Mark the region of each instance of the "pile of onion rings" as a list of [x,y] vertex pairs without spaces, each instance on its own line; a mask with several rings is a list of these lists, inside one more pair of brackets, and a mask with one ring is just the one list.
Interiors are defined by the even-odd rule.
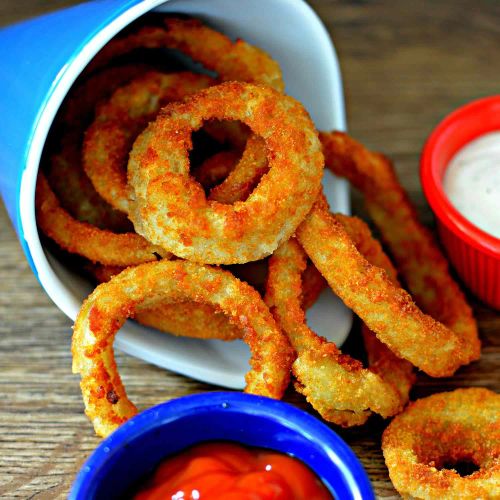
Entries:
[[[295,387],[325,420],[346,427],[364,424],[374,412],[385,418],[399,414],[384,435],[384,451],[395,486],[402,492],[425,497],[417,481],[405,479],[407,471],[438,466],[440,458],[462,458],[449,450],[440,457],[422,456],[427,437],[447,436],[441,422],[462,424],[463,403],[468,401],[496,409],[496,421],[489,408],[480,415],[481,425],[498,427],[498,399],[479,390],[429,399],[435,414],[430,416],[425,401],[415,403],[404,413],[416,375],[414,366],[434,377],[451,376],[459,367],[479,358],[480,345],[475,320],[430,232],[422,227],[386,156],[371,152],[342,132],[317,132],[303,105],[285,94],[280,67],[267,53],[241,40],[235,41],[193,19],[166,18],[159,26],[142,27],[110,42],[85,69],[82,83],[71,92],[56,122],[50,161],[37,182],[36,209],[40,230],[66,251],[84,257],[84,267],[99,284],[83,305],[75,323],[73,339],[73,370],[81,375],[81,387],[87,413],[99,435],[105,436],[138,411],[127,397],[114,361],[113,338],[127,317],[174,335],[203,339],[244,340],[252,352],[245,391],[281,399],[292,375]],[[327,285],[361,318],[367,366],[310,330],[304,313]],[[381,235],[388,254],[360,219],[331,213],[320,189],[324,165],[363,192],[369,212]],[[136,49],[176,49],[216,74],[157,70],[162,66],[126,63],[113,67],[114,59],[126,57]],[[430,418],[434,433],[416,435],[406,431],[421,417]],[[461,435],[492,450],[490,438],[476,439],[472,423]],[[498,466],[478,452],[472,458],[487,471]],[[486,472],[475,487],[493,491]],[[427,493],[439,484],[431,473]],[[396,461],[405,459],[403,473]]]

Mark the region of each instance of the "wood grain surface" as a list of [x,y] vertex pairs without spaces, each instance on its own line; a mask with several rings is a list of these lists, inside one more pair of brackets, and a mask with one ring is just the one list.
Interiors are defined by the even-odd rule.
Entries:
[[[348,1],[313,0],[311,4],[327,26],[336,45],[343,73],[350,132],[370,147],[383,151],[394,158],[403,184],[408,190],[426,224],[432,226],[432,216],[421,193],[418,172],[419,155],[425,138],[440,119],[458,106],[478,97],[498,93],[500,86],[498,51],[500,44],[500,3],[492,0]],[[5,498],[64,498],[79,467],[99,442],[85,416],[77,377],[71,374],[70,338],[72,324],[49,300],[30,271],[5,211],[0,207],[0,497]],[[500,315],[471,299],[479,323],[483,347],[481,361],[461,370],[451,379],[431,379],[421,375],[411,395],[417,398],[439,391],[468,386],[483,386],[500,391]],[[131,397],[142,409],[171,398],[216,388],[151,366],[133,358],[118,354],[118,364]],[[380,437],[386,423],[376,419],[359,430],[339,431],[361,459],[379,498],[398,498],[388,477],[380,448]],[[77,3],[69,0],[1,0],[0,5],[0,25],[5,25],[53,9]],[[359,197],[353,194],[354,212],[363,215]],[[305,407],[300,397],[289,392],[286,399]],[[349,344],[354,345],[357,339],[355,330]]]

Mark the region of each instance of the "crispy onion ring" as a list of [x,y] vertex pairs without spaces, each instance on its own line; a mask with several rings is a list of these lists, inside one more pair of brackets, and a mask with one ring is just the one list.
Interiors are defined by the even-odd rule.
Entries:
[[[133,319],[142,324],[172,335],[186,337],[202,339],[214,339],[228,341],[242,338],[244,334],[243,330],[233,323],[222,313],[213,306],[197,302],[164,303],[154,308],[139,308]],[[326,281],[310,262],[302,275],[302,309],[307,310],[315,303],[320,293],[326,286]],[[112,277],[123,271],[124,267],[112,266],[106,266],[88,263],[86,269],[99,284],[109,281]],[[265,287],[265,279],[260,276],[264,267],[267,275],[267,262],[260,261],[251,263],[251,268],[244,264],[245,271],[240,269],[237,278],[248,283],[255,288],[253,282],[262,280]],[[258,269],[254,268],[259,263]],[[255,273],[260,275],[255,277]]]
[[165,28],[157,27],[144,27],[133,33],[111,40],[95,57],[86,70],[90,72],[109,63],[113,58],[128,53],[137,48],[167,48],[176,49],[184,53],[210,70],[217,72],[220,79],[224,81],[238,80],[252,83],[268,85],[281,92],[285,89],[279,65],[264,51],[241,40],[233,41],[225,35],[203,25],[199,20],[191,19],[165,18]]
[[91,420],[98,435],[105,436],[137,412],[136,407],[129,401],[117,370],[113,352],[113,341],[116,333],[128,317],[132,316],[138,307],[152,307],[163,302],[197,301],[214,306],[226,314],[245,332],[244,339],[249,345],[252,354],[250,361],[251,369],[246,376],[246,392],[277,398],[281,397],[288,384],[291,364],[293,360],[292,350],[285,336],[277,326],[268,309],[256,291],[227,272],[219,269],[184,261],[168,261],[164,260],[127,269],[106,283],[99,285],[84,303],[75,322],[72,347],[73,357],[73,372],[81,375],[81,387],[87,414]]
[[76,220],[62,208],[43,174],[39,172],[37,181],[35,203],[38,225],[45,235],[52,239],[61,247],[69,252],[81,255],[93,262],[97,262],[108,265],[127,266],[157,260],[158,256],[168,257],[167,253],[161,248],[151,244],[137,234],[131,233],[117,234]]
[[199,20],[191,19],[165,18],[167,46],[179,50],[196,61],[201,62],[205,67],[218,73],[220,79],[224,81],[244,81],[249,83],[262,84],[272,87],[280,92],[284,91],[285,86],[282,77],[280,66],[266,52],[239,39],[234,42],[226,36],[203,25]]
[[[129,182],[135,202],[129,215],[137,232],[182,258],[208,263],[232,264],[257,260],[272,253],[281,242],[288,239],[309,210],[320,189],[323,164],[321,149],[313,124],[304,109],[298,102],[271,89],[238,82],[228,82],[204,90],[180,102],[167,105],[156,120],[137,138],[130,156],[128,168]],[[187,152],[191,145],[191,132],[200,128],[205,120],[210,118],[242,120],[258,135],[264,139],[269,155],[269,170],[246,201],[229,205],[207,200],[201,186],[189,176],[189,162]]]
[[402,408],[397,391],[392,385],[385,383],[381,377],[362,366],[360,362],[341,352],[334,343],[316,335],[306,324],[304,311],[301,307],[301,295],[302,291],[301,274],[306,266],[306,255],[297,242],[293,238],[276,250],[270,259],[266,301],[278,323],[286,333],[297,354],[297,358],[293,364],[293,372],[297,380],[296,388],[321,415],[324,419],[344,426],[359,425],[365,422],[372,410],[386,417],[396,414]]
[[144,26],[134,32],[113,39],[104,46],[96,55],[85,69],[85,73],[88,74],[109,64],[114,59],[129,53],[140,48],[157,49],[166,47],[165,29],[161,27],[151,26]]
[[224,180],[240,161],[238,153],[231,151],[222,151],[207,158],[192,174],[195,179],[206,189],[211,189]]
[[106,229],[120,233],[133,231],[133,226],[125,214],[114,209],[98,194],[89,178],[84,171],[81,163],[81,141],[83,133],[68,133],[63,137],[61,150],[57,153],[52,155],[47,173],[47,179],[62,207],[78,221],[86,222],[101,229]]
[[299,242],[318,269],[326,279],[332,289],[398,357],[406,359],[431,376],[440,377],[452,375],[459,366],[467,363],[469,359],[464,340],[433,318],[422,313],[414,303],[409,294],[392,283],[384,270],[370,264],[357,250],[340,223],[326,209],[323,201],[319,199],[296,232]]
[[[416,379],[412,364],[405,360],[398,357],[384,344],[378,340],[376,335],[363,323],[362,332],[365,348],[368,358],[368,363],[371,371],[381,376],[383,380],[390,383],[398,390],[402,407],[408,402],[410,390]],[[385,270],[391,282],[398,286],[397,272],[392,263],[383,251],[379,242],[372,237],[370,229],[362,220],[356,217],[348,217],[341,214],[335,214],[335,218],[340,222],[360,253],[371,264]]]
[[[500,395],[483,388],[468,388],[433,395],[410,404],[403,413],[395,417],[383,434],[382,447],[391,480],[396,490],[404,496],[419,499],[441,498],[446,499],[473,499],[500,498]],[[443,467],[454,465],[462,461],[472,462],[480,469],[467,477],[462,477],[454,470]]]
[[129,152],[136,137],[148,123],[167,102],[179,100],[185,96],[196,92],[212,84],[214,80],[207,76],[186,72],[166,74],[157,72],[150,72],[115,91],[110,99],[97,110],[94,122],[86,133],[83,151],[83,162],[85,171],[99,194],[115,208],[125,213],[129,213],[129,205],[126,168]]
[[133,226],[124,214],[115,210],[97,193],[82,167],[81,149],[84,132],[93,119],[96,105],[102,100],[110,96],[115,89],[150,69],[146,64],[130,64],[105,69],[87,78],[75,88],[71,90],[63,105],[54,125],[55,131],[51,133],[49,141],[55,138],[60,139],[60,146],[51,157],[46,174],[49,182],[62,207],[78,220],[87,222],[102,229],[109,229],[115,232],[125,232],[132,231]]
[[[242,338],[244,334],[243,330],[229,320],[227,316],[211,305],[197,302],[183,302],[179,303],[163,303],[153,308],[138,308],[133,319],[142,324],[175,336],[203,339],[215,339],[229,341]],[[110,281],[112,277],[122,272],[124,267],[95,265],[89,263],[85,268],[100,284]]]
[[450,275],[448,263],[442,254],[429,230],[422,226],[418,220],[417,215],[406,193],[398,181],[395,171],[389,159],[383,155],[370,151],[344,133],[339,132],[319,133],[325,156],[325,166],[337,175],[345,177],[358,189],[363,193],[367,209],[387,245],[408,288],[418,305],[427,313],[445,325],[466,341],[466,347],[469,361],[478,359],[480,355],[480,345],[476,322],[462,292]]
[[137,312],[134,319],[141,324],[177,336],[201,339],[214,339],[226,341],[231,341],[243,338],[245,332],[235,324],[230,321],[226,315],[219,311],[216,307],[206,304],[194,302],[184,302],[173,304],[162,304],[155,308],[150,308]]
[[263,139],[256,135],[251,135],[248,140],[242,156],[235,166],[230,172],[223,182],[213,188],[210,192],[209,199],[217,201],[221,203],[232,204],[238,201],[245,201],[259,182],[260,178],[269,170],[266,147]]

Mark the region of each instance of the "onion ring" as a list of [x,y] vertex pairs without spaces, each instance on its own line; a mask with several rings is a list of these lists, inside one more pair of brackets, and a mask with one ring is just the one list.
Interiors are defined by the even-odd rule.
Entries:
[[467,363],[469,359],[464,340],[440,323],[420,311],[407,292],[393,284],[385,271],[368,263],[357,250],[340,223],[326,209],[323,202],[320,198],[297,230],[296,234],[299,241],[312,261],[328,282],[332,289],[366,324],[398,357],[406,359],[431,376],[440,377],[452,375],[459,366]]
[[[138,308],[133,319],[141,324],[175,336],[203,339],[214,339],[228,341],[242,338],[244,333],[242,329],[233,324],[228,318],[215,307],[208,304],[193,302],[183,302],[179,303],[163,303],[153,308]],[[112,277],[124,271],[124,267],[95,265],[89,263],[86,268],[99,284],[110,281]]]
[[307,264],[306,268],[302,274],[302,308],[306,310],[313,306],[322,292],[328,285],[326,281],[310,260]]
[[[179,102],[167,105],[156,120],[137,138],[131,153],[128,167],[129,183],[135,202],[129,215],[137,232],[182,258],[208,263],[232,264],[257,260],[272,253],[282,241],[287,240],[310,209],[320,189],[323,165],[321,150],[313,124],[304,109],[298,102],[271,89],[240,82],[228,82],[204,90]],[[187,151],[191,146],[191,132],[200,128],[204,120],[211,119],[240,119],[263,138],[270,153],[269,170],[246,201],[229,205],[207,200],[201,186],[190,178]]]
[[154,117],[162,106],[171,101],[176,101],[214,83],[210,77],[187,72],[167,74],[156,72],[150,72],[115,91],[110,99],[98,109],[93,123],[86,134],[83,150],[83,163],[85,171],[99,194],[117,210],[128,213],[129,205],[126,168],[129,152],[136,137],[144,128],[150,119]]
[[360,425],[366,421],[372,410],[386,417],[393,415],[402,409],[398,392],[391,384],[385,383],[381,377],[362,366],[360,362],[341,352],[334,343],[320,337],[308,328],[300,301],[302,291],[301,274],[306,267],[306,255],[297,242],[293,239],[280,246],[270,258],[266,301],[278,323],[286,333],[298,356],[291,367],[297,380],[296,388],[321,415],[324,419],[342,426]]
[[[417,499],[444,498],[478,499],[483,498],[500,498],[500,395],[483,388],[467,388],[445,393],[435,394],[412,403],[400,415],[396,416],[384,432],[382,440],[382,449],[391,480],[396,490],[404,496]],[[479,466],[479,470],[463,478],[453,469],[444,468],[444,466],[453,465],[465,460]]]
[[228,320],[227,316],[211,305],[194,302],[183,302],[172,304],[162,304],[155,308],[149,308],[137,312],[134,319],[141,324],[175,336],[203,339],[213,339],[225,341],[231,341],[243,338],[245,332],[235,324]]
[[144,26],[136,31],[128,34],[124,36],[120,36],[111,40],[97,53],[85,69],[85,73],[91,73],[109,64],[114,59],[129,53],[140,48],[155,49],[164,48],[166,45],[166,32],[164,28],[153,26]]
[[202,185],[205,190],[210,190],[226,178],[239,162],[239,155],[233,151],[221,151],[206,159],[192,174],[195,179]]
[[43,174],[39,172],[37,181],[35,203],[37,219],[38,224],[43,233],[67,251],[81,255],[93,262],[97,262],[108,265],[127,266],[157,260],[159,255],[165,257],[169,255],[161,248],[151,244],[137,234],[131,233],[117,234],[107,230],[100,229],[85,222],[81,222],[76,220],[62,208]]
[[373,153],[343,132],[319,133],[325,156],[325,166],[337,175],[345,177],[358,189],[363,193],[368,212],[378,228],[396,263],[399,271],[416,302],[424,311],[445,325],[466,341],[469,362],[478,359],[480,355],[480,345],[476,322],[473,317],[472,311],[458,285],[450,276],[448,262],[442,254],[429,230],[422,226],[418,220],[417,215],[406,193],[398,181],[395,171],[389,159],[378,153]]
[[197,301],[212,305],[226,314],[245,332],[244,339],[249,345],[252,353],[250,361],[251,369],[246,376],[246,392],[277,398],[281,397],[288,384],[291,364],[293,360],[292,350],[285,335],[280,331],[266,306],[256,291],[227,272],[219,269],[184,261],[170,261],[164,260],[127,269],[106,283],[99,285],[83,304],[75,323],[72,345],[73,361],[73,372],[81,374],[81,387],[87,414],[91,420],[98,435],[105,436],[137,412],[136,408],[128,399],[117,370],[113,352],[113,341],[116,333],[126,319],[132,315],[139,305],[151,307],[166,301],[174,302]]
[[61,137],[57,152],[51,156],[46,174],[49,182],[62,207],[78,220],[87,222],[102,229],[109,229],[115,232],[126,232],[132,230],[132,225],[126,216],[120,212],[115,210],[102,199],[83,170],[81,155],[82,139],[86,128],[93,120],[96,104],[113,93],[115,89],[148,70],[149,66],[142,64],[134,64],[107,68],[89,77],[70,91],[57,116],[50,140]]
[[209,69],[218,73],[219,79],[224,81],[239,80],[252,83],[269,85],[282,93],[284,89],[284,83],[279,65],[264,51],[241,40],[233,41],[225,35],[203,25],[199,20],[193,19],[166,18],[164,22],[165,28],[153,26],[144,27],[133,33],[111,40],[94,58],[85,71],[90,72],[109,63],[112,59],[138,48],[166,48],[177,49]]
[[[408,402],[410,390],[416,379],[412,364],[405,360],[398,357],[384,344],[378,340],[376,335],[363,323],[362,332],[365,348],[368,358],[368,364],[371,371],[380,375],[385,382],[389,382],[398,390],[402,406]],[[335,214],[336,221],[340,222],[360,253],[371,264],[385,270],[391,282],[398,286],[397,272],[392,263],[383,251],[379,242],[372,237],[370,229],[362,220],[356,217],[350,217],[340,214]]]
[[205,67],[218,73],[220,81],[239,81],[270,86],[280,92],[284,91],[284,84],[279,64],[270,57],[266,52],[239,39],[234,42],[225,35],[203,25],[199,20],[193,19],[165,18],[166,31],[166,43],[169,48],[177,49],[190,57],[194,60],[202,63]]
[[[139,309],[133,319],[142,324],[172,335],[186,337],[202,339],[214,339],[228,341],[243,338],[244,331],[229,321],[227,317],[215,308],[207,304],[195,302],[174,303],[164,303],[152,309]],[[302,297],[302,309],[307,310],[315,303],[319,295],[326,285],[326,281],[310,262],[302,275],[303,292]],[[265,278],[260,277],[263,271],[267,274],[267,262],[259,261],[250,263],[253,270],[247,269],[248,265],[239,266],[237,278],[248,283],[254,288],[256,279],[254,274],[258,273],[257,282],[262,281],[265,288]],[[86,269],[99,284],[109,281],[112,277],[123,271],[124,267],[112,266],[106,266],[88,263]],[[259,269],[255,269],[255,264],[262,264]],[[242,272],[241,267],[245,268],[246,272]],[[235,270],[233,265],[231,271]]]
[[84,171],[81,162],[81,138],[84,132],[80,134],[68,132],[63,137],[61,150],[57,153],[52,155],[47,173],[47,179],[62,207],[70,213],[76,220],[88,223],[101,229],[107,229],[119,233],[133,231],[133,226],[125,214],[114,209],[98,194],[89,178]]
[[209,195],[209,199],[217,201],[221,203],[232,204],[238,201],[245,201],[257,185],[260,179],[269,169],[266,146],[262,138],[256,135],[251,135],[246,144],[242,157],[223,182],[212,189]]

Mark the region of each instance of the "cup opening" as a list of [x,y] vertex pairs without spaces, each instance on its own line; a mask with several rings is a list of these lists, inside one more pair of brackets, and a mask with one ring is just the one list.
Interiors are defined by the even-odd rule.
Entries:
[[500,240],[477,227],[456,210],[448,198],[443,188],[443,180],[446,169],[451,159],[457,152],[471,141],[487,133],[500,130],[500,96],[493,96],[475,101],[458,109],[443,120],[430,136],[424,148],[421,160],[421,180],[424,192],[429,204],[438,218],[447,228],[474,247],[492,256],[500,257]]

